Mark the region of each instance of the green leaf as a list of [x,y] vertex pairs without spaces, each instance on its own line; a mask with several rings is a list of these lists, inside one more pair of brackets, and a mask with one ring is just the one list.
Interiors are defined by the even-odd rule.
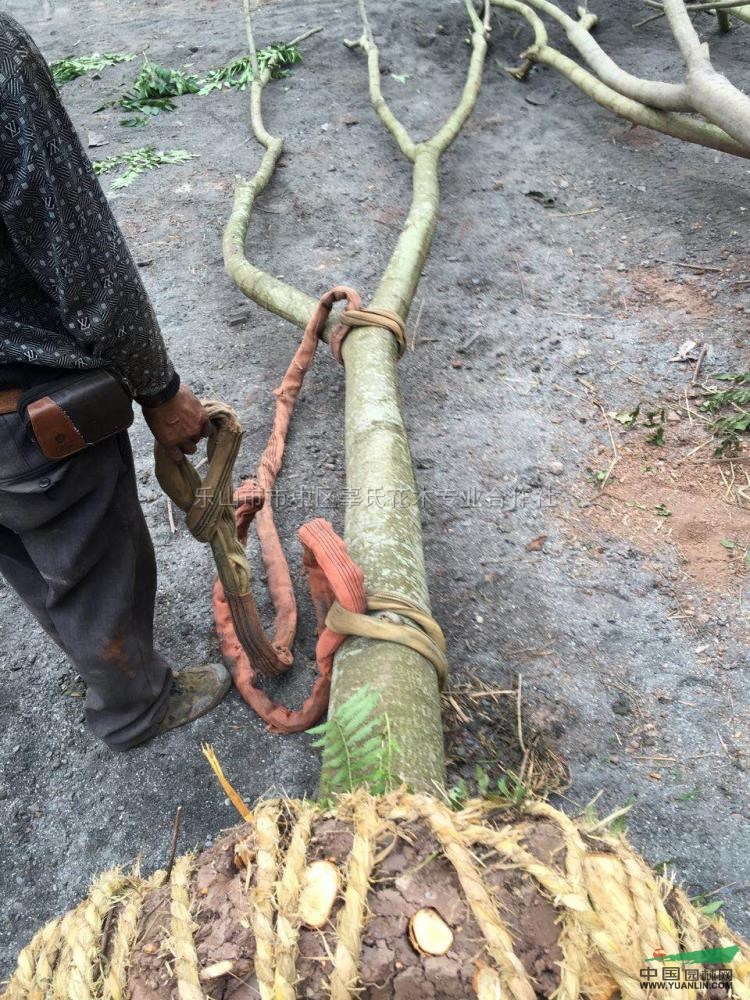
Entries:
[[486,796],[490,785],[490,778],[486,771],[481,765],[477,764],[475,767],[475,777],[480,795]]
[[164,111],[174,111],[177,105],[170,99],[188,94],[197,94],[200,90],[200,81],[196,76],[150,62],[148,58],[144,58],[144,63],[130,90],[114,103],[124,110],[132,112],[141,112],[152,116]]
[[645,426],[652,428],[664,423],[665,415],[665,410],[663,409],[647,411],[645,421]]
[[653,433],[647,436],[646,440],[649,444],[660,447],[664,445],[664,426],[659,426]]
[[724,904],[724,900],[715,900],[700,907],[700,912],[706,915],[712,915],[718,912]]
[[462,776],[455,785],[448,790],[448,796],[451,806],[455,809],[461,809],[469,797],[469,788],[465,779]]
[[677,796],[676,801],[679,802],[688,802],[693,800],[697,798],[701,795],[701,788],[697,786],[689,791]]
[[654,510],[657,516],[664,517],[672,517],[672,512],[667,508],[665,504],[661,503],[654,507]]
[[515,774],[509,773],[502,776],[497,785],[497,791],[500,797],[512,804],[517,804],[525,798],[527,794],[527,789],[521,780]]
[[[215,90],[227,89],[246,90],[253,80],[253,72],[251,56],[247,55],[236,58],[225,65],[209,72],[198,93],[205,96]],[[288,67],[303,61],[298,47],[277,43],[257,51],[257,55],[260,72],[270,66],[272,80],[288,76]]]
[[322,783],[324,800],[337,793],[351,791],[358,787],[368,787],[373,794],[383,794],[397,786],[399,780],[392,770],[396,749],[392,739],[387,715],[379,710],[380,694],[370,685],[365,685],[340,707],[329,720],[311,731],[316,738],[314,745],[322,747],[323,779]]
[[732,550],[736,548],[736,543],[734,540],[727,538],[723,538],[720,543],[724,548]]
[[640,412],[640,403],[632,411],[620,411],[615,414],[615,420],[622,424],[623,426],[628,427],[634,425]]
[[144,147],[98,161],[93,161],[94,171],[99,175],[105,174],[120,169],[124,171],[113,181],[111,191],[121,190],[129,186],[144,172],[158,168],[164,165],[182,163],[195,158],[195,154],[182,150],[157,150],[152,147]]
[[148,125],[148,119],[144,116],[138,115],[120,120],[120,125],[124,127],[144,127]]
[[51,63],[50,68],[56,84],[61,85],[91,72],[97,72],[105,68],[121,63],[131,61],[136,57],[132,54],[124,53],[94,53],[89,56],[73,56]]

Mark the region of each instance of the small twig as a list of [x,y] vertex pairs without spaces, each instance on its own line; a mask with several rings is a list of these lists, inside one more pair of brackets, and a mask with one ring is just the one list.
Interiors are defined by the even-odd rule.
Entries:
[[467,697],[472,700],[479,700],[488,697],[495,698],[499,696],[508,696],[512,695],[517,696],[517,693],[515,689],[504,689],[500,688],[481,691],[471,691],[467,693]]
[[614,821],[630,812],[632,808],[632,804],[628,804],[616,810],[592,826],[587,828],[586,832],[590,834],[602,828],[605,828],[611,825]]
[[709,265],[697,265],[686,262],[663,259],[658,258],[654,258],[655,262],[685,268],[702,272],[710,272],[721,273],[724,269],[720,267]]
[[177,529],[175,524],[171,499],[168,496],[166,500],[167,506],[167,511],[170,530],[171,534],[175,534]]
[[689,399],[687,391],[687,386],[684,386],[684,390],[686,409],[690,425],[692,426],[693,420],[691,408],[689,403]]
[[517,257],[514,256],[514,262],[518,276],[521,288],[522,296],[525,301],[526,299],[526,288],[525,283]]
[[595,404],[601,412],[606,424],[610,440],[613,453],[613,457],[606,474],[600,486],[600,492],[606,486],[620,458],[612,430],[611,424],[604,408],[598,400],[594,400]]
[[700,444],[695,447],[685,455],[683,459],[678,461],[683,461],[689,458],[700,450],[709,445],[714,441],[713,437]]
[[547,214],[547,217],[552,218],[570,218],[583,216],[593,214],[601,210],[601,206],[581,210],[568,212],[552,212]]
[[292,39],[288,44],[291,46],[297,46],[312,36],[323,31],[323,26],[319,25],[306,31]]
[[472,345],[482,336],[484,332],[482,329],[473,334],[461,344],[457,347],[457,352],[464,353],[469,350]]
[[175,861],[179,836],[181,823],[182,805],[178,805],[175,812],[173,827],[172,839],[166,867],[166,878],[169,879]]
[[708,348],[708,344],[704,343],[701,348],[695,367],[691,383],[692,387],[696,385],[698,381],[703,363],[707,353]]
[[107,912],[102,931],[99,946],[99,951],[100,955],[107,955],[107,953],[112,927],[117,909],[114,907]]
[[522,691],[523,675],[519,673],[517,676],[518,681],[517,688],[516,708],[517,718],[517,731],[519,746],[524,756],[527,754],[527,749],[524,741],[522,715]]
[[664,11],[660,10],[659,12],[651,15],[637,22],[633,23],[632,28],[635,29],[646,25],[664,17]]

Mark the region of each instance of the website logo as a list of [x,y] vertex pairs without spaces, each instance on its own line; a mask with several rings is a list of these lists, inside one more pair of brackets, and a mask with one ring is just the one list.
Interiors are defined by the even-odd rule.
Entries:
[[656,948],[651,957],[643,958],[644,966],[640,971],[640,983],[642,991],[673,989],[723,989],[729,993],[732,989],[732,970],[728,967],[739,951],[739,946],[733,945],[727,947],[702,949],[696,951],[667,954],[664,948]]

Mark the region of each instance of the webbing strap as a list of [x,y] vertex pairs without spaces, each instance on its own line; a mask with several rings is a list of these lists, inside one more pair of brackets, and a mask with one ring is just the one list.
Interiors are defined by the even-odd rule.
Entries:
[[343,310],[339,317],[340,325],[331,333],[329,345],[332,355],[338,363],[343,364],[341,351],[344,340],[354,327],[380,327],[392,333],[396,340],[399,360],[406,351],[406,339],[404,322],[398,314],[392,310],[370,307],[364,308],[360,306],[351,305],[347,309]]
[[[213,429],[208,442],[209,467],[203,479],[186,458],[175,464],[161,445],[156,447],[156,474],[163,489],[187,515],[187,526],[198,540],[211,543],[218,573],[213,595],[214,613],[223,655],[240,695],[274,731],[293,732],[307,729],[318,721],[328,706],[334,653],[349,634],[399,643],[417,651],[434,665],[441,687],[448,673],[444,637],[431,615],[402,597],[385,593],[366,596],[362,571],[352,560],[344,543],[325,519],[314,519],[298,531],[303,548],[303,563],[318,622],[319,637],[316,647],[317,675],[310,694],[300,710],[292,711],[272,701],[256,684],[256,671],[271,677],[282,673],[292,666],[297,610],[289,567],[280,542],[268,498],[282,466],[286,440],[294,406],[334,303],[346,299],[346,306],[331,337],[331,348],[339,361],[342,341],[353,327],[380,326],[395,335],[401,357],[406,345],[403,322],[395,312],[383,309],[363,309],[356,291],[339,285],[324,295],[308,324],[293,358],[277,390],[274,419],[268,443],[259,463],[256,479],[244,481],[229,502],[231,476],[243,433],[235,412],[223,403],[205,403]],[[252,523],[256,528],[275,617],[272,639],[266,636],[251,590],[252,578],[244,546]],[[365,612],[380,612],[375,618]]]
[[[186,513],[186,525],[198,541],[211,544],[218,574],[227,593],[241,595],[249,589],[251,574],[244,548],[237,536],[234,510],[231,500],[231,484],[234,465],[243,434],[237,414],[227,404],[210,400],[204,402],[211,427],[207,448],[209,465],[205,475],[202,479],[187,457],[176,463],[160,444],[155,444],[155,472],[160,486],[175,504]],[[256,511],[263,505],[264,497],[252,481],[243,486],[242,503]]]
[[445,640],[441,628],[431,615],[404,598],[392,594],[378,593],[367,595],[367,610],[380,612],[374,616],[347,610],[335,601],[332,605],[325,620],[327,628],[343,637],[356,636],[397,643],[413,649],[433,664],[437,675],[439,687],[443,688],[448,676],[448,664],[445,652]]

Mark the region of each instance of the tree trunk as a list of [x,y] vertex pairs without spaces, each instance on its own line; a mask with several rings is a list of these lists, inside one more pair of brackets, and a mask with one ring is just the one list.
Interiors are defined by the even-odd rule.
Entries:
[[[362,328],[345,340],[342,351],[346,374],[346,463],[348,495],[353,499],[346,512],[345,538],[351,554],[364,571],[368,591],[395,592],[430,611],[424,561],[418,496],[399,398],[396,343],[392,336],[380,329]],[[440,696],[434,667],[416,652],[391,643],[352,638],[343,644],[334,661],[331,712],[367,683],[378,689],[397,744],[397,772],[412,788],[433,791],[445,781]],[[408,219],[372,303],[373,307],[393,309],[406,319],[435,228],[434,206],[438,199],[438,156],[428,148],[418,148],[415,156],[413,198]]]
[[[431,615],[423,555],[419,500],[399,398],[396,342],[390,332],[378,327],[359,327],[343,341],[341,353],[346,375],[345,425],[347,486],[351,500],[346,512],[345,539],[352,557],[363,569],[367,592],[398,596]],[[440,694],[435,667],[419,653],[399,643],[351,636],[343,643],[334,660],[331,712],[368,684],[377,690],[393,741],[396,777],[417,791],[434,791],[445,783]],[[406,320],[434,234],[439,207],[438,171],[441,157],[471,114],[480,91],[489,27],[489,1],[482,21],[469,0],[465,3],[472,27],[472,52],[463,93],[455,109],[430,139],[416,143],[390,109],[381,92],[379,53],[361,0],[363,33],[357,45],[367,54],[370,97],[376,112],[406,158],[414,165],[411,209],[370,306],[393,311]],[[316,304],[309,296],[262,271],[245,257],[245,241],[254,200],[269,183],[282,148],[282,141],[268,133],[262,121],[261,94],[271,75],[267,68],[253,83],[251,90],[251,118],[254,134],[266,151],[254,179],[239,182],[224,239],[226,269],[241,290],[258,304],[304,328]],[[251,22],[248,18],[250,46],[254,51]]]

